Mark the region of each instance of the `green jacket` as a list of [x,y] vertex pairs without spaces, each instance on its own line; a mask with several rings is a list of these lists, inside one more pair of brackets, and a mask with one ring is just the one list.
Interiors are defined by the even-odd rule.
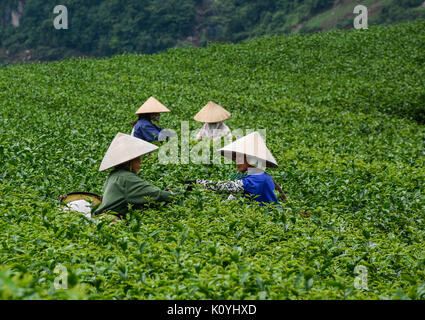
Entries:
[[170,202],[174,199],[169,192],[163,191],[156,187],[142,180],[137,174],[125,169],[116,169],[110,173],[104,185],[104,192],[102,202],[98,209],[95,211],[95,215],[108,211],[113,211],[121,215],[125,215],[128,211],[128,204],[132,204],[134,209],[140,209],[144,206],[152,202]]

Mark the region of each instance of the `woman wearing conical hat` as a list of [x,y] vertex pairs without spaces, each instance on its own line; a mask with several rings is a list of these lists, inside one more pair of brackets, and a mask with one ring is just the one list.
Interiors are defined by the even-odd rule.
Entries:
[[198,180],[186,181],[187,184],[199,184],[212,191],[229,193],[233,194],[240,193],[245,197],[256,201],[263,205],[267,203],[273,203],[278,204],[277,198],[274,192],[275,188],[281,193],[283,199],[287,199],[282,190],[273,179],[265,171],[266,167],[278,167],[276,161],[262,139],[258,132],[254,132],[241,138],[219,150],[222,155],[235,161],[237,165],[238,170],[242,175],[236,180],[224,182],[223,181],[215,182],[208,180]]
[[104,192],[102,202],[99,208],[96,210],[95,215],[108,211],[116,212],[120,216],[125,216],[128,210],[128,205],[131,204],[134,209],[139,209],[153,202],[170,202],[174,199],[171,193],[160,189],[142,180],[137,174],[140,168],[141,162],[141,156],[159,148],[150,143],[123,133],[118,133],[113,140],[106,153],[100,166],[99,171],[103,171],[108,169],[115,168],[109,175],[104,185]]
[[154,97],[150,97],[136,112],[138,116],[138,120],[133,123],[133,130],[131,135],[135,137],[149,142],[152,141],[158,140],[159,134],[162,130],[162,127],[156,125],[151,121],[159,121],[160,117],[160,113],[167,112],[171,111],[156,99]]
[[211,101],[205,106],[194,116],[194,120],[205,123],[199,132],[196,137],[199,141],[201,139],[208,138],[214,140],[220,139],[222,137],[227,136],[231,136],[231,132],[229,128],[222,122],[229,118],[230,118],[231,114],[221,106]]

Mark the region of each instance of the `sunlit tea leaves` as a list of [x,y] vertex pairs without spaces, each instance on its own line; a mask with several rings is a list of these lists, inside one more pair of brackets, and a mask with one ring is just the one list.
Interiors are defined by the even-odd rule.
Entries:
[[[303,36],[268,36],[236,45],[213,44],[203,49],[183,48],[156,55],[122,55],[107,59],[77,59],[45,64],[24,64],[0,68],[0,299],[378,299],[424,299],[425,255],[423,244],[425,226],[424,113],[425,71],[424,56],[425,22],[419,22],[359,31],[339,31]],[[226,179],[237,171],[234,165],[159,164],[157,152],[143,158],[140,177],[162,188],[182,193],[182,199],[173,204],[153,207],[142,211],[131,210],[126,219],[117,221],[111,217],[89,218],[82,215],[62,212],[57,197],[70,191],[88,191],[101,194],[107,173],[97,171],[103,156],[116,132],[130,133],[135,110],[152,94],[172,111],[160,118],[160,125],[180,133],[180,121],[189,121],[191,131],[202,126],[192,118],[208,101],[213,100],[232,112],[232,117],[225,123],[232,129],[266,129],[268,145],[280,168],[267,170],[290,198],[277,209],[226,201],[226,196],[209,192],[199,187],[187,192],[182,182],[189,179]],[[68,269],[68,290],[54,289],[55,267],[60,264]],[[355,268],[360,265],[367,269],[368,290],[354,288]]]

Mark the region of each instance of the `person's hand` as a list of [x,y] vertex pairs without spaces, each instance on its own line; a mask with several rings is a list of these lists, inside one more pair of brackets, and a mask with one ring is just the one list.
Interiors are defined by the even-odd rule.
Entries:
[[196,180],[186,180],[185,182],[184,180],[184,185],[188,186],[186,188],[187,191],[192,191],[193,189],[193,185],[196,184]]

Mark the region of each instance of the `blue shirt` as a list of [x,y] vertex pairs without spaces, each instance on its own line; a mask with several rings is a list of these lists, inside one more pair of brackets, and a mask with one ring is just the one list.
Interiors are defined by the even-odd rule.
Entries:
[[142,139],[146,141],[151,141],[158,140],[158,137],[159,133],[162,129],[162,127],[154,125],[150,120],[142,118],[142,119],[138,120],[134,128],[134,136],[138,138]]
[[242,179],[244,187],[244,197],[250,198],[256,197],[253,199],[261,203],[261,205],[265,205],[262,203],[270,203],[274,202],[274,203],[278,204],[277,198],[274,192],[274,183],[271,177],[266,173],[265,172],[258,174],[250,174]]

